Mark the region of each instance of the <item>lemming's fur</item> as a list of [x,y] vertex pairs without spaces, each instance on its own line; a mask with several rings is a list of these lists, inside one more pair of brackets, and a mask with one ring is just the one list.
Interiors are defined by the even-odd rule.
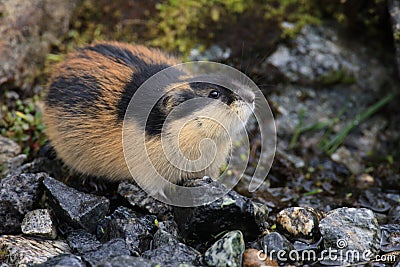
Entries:
[[[177,59],[155,49],[115,42],[102,42],[84,48],[68,55],[66,61],[56,67],[50,80],[48,94],[45,102],[44,119],[47,126],[47,135],[58,156],[70,167],[76,171],[85,174],[104,177],[110,180],[123,180],[131,177],[124,157],[122,141],[122,128],[125,112],[131,98],[142,83],[161,70],[179,63]],[[253,107],[254,95],[250,90],[244,88],[235,94],[224,87],[206,83],[183,80],[175,85],[173,89],[161,88],[166,92],[152,110],[145,128],[147,154],[140,150],[141,133],[135,121],[124,122],[132,128],[127,137],[133,149],[126,150],[128,165],[133,166],[132,174],[142,182],[151,187],[159,187],[158,181],[154,179],[152,169],[146,160],[147,155],[157,172],[172,183],[176,183],[183,179],[206,176],[217,177],[220,169],[229,154],[231,143],[230,138],[236,134],[247,120]],[[219,99],[224,105],[216,100],[191,111],[192,120],[188,121],[185,117],[178,118],[168,121],[167,117],[174,108],[188,100],[201,97],[210,98],[210,91],[219,91]],[[211,138],[216,145],[201,141],[206,138]],[[181,158],[186,158],[196,163],[188,164]],[[164,149],[161,143],[161,136],[163,136]],[[217,118],[216,121],[207,117]],[[205,160],[211,164],[205,165]]]

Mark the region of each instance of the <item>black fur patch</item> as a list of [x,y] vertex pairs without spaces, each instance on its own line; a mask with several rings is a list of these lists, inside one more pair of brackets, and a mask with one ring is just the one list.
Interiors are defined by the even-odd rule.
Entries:
[[[49,92],[46,98],[47,105],[51,107],[60,107],[72,114],[86,114],[95,116],[97,113],[88,114],[88,106],[94,107],[93,103],[98,103],[102,101],[101,96],[101,90],[98,86],[98,82],[96,78],[86,74],[81,76],[62,76],[57,78],[51,83]],[[95,111],[95,108],[90,110]]]
[[162,128],[168,114],[167,114],[161,109],[160,105],[162,105],[162,103],[157,103],[157,105],[152,109],[146,122],[145,131],[146,131],[146,135],[153,136],[157,136],[161,134]]
[[98,53],[108,57],[117,62],[123,64],[130,66],[135,66],[140,65],[145,63],[130,51],[131,50],[124,49],[120,47],[109,44],[97,44],[97,45],[86,47],[85,49],[97,52]]
[[137,90],[145,81],[155,74],[164,69],[171,66],[164,64],[166,65],[148,65],[143,62],[136,67],[139,67],[139,71],[133,74],[131,78],[129,83],[127,83],[124,89],[118,102],[117,109],[117,118],[119,122],[123,121],[128,106],[130,101]]
[[[117,117],[120,124],[124,119],[127,108],[132,98],[138,89],[144,82],[157,73],[171,66],[167,64],[147,64],[143,62],[135,67],[139,70],[132,75],[129,83],[125,87],[122,93],[119,101],[117,107]],[[165,120],[168,114],[166,114],[161,102],[158,102],[153,108],[150,113],[148,118],[138,118],[138,120],[145,120],[145,128],[146,134],[152,136],[160,134]],[[179,80],[179,76],[184,75],[180,70],[171,70],[167,75],[171,82],[176,82]],[[161,94],[164,90],[164,88],[153,88],[158,90]],[[189,97],[184,95],[182,97],[184,98]],[[156,95],[156,92],[153,93]]]

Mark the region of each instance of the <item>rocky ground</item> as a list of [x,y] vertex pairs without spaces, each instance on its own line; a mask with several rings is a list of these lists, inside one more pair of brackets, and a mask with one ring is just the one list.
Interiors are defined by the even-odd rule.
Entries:
[[[392,40],[371,40],[362,35],[355,35],[335,22],[327,21],[320,26],[305,26],[298,36],[280,44],[255,62],[237,65],[242,59],[230,58],[230,48],[214,46],[204,52],[194,49],[191,54],[192,59],[206,59],[222,61],[242,69],[259,85],[270,104],[275,117],[278,139],[275,159],[268,177],[257,192],[249,192],[248,187],[255,163],[260,156],[260,137],[255,122],[249,125],[251,149],[250,164],[238,185],[224,197],[212,203],[194,208],[171,207],[149,197],[137,186],[128,182],[116,184],[101,183],[96,187],[91,179],[85,180],[70,174],[59,161],[44,152],[32,158],[22,153],[23,147],[8,138],[0,137],[0,266],[237,266],[320,265],[400,266],[400,172],[398,163],[400,147],[398,79],[395,48]],[[40,59],[44,55],[28,47],[38,41],[46,51],[55,37],[40,30],[41,24],[37,25],[22,15],[12,23],[3,24],[0,31],[9,33],[11,42],[20,53],[10,58],[9,47],[0,43],[1,58],[15,65],[2,65],[0,69],[0,82],[4,88],[21,88],[21,90],[8,89],[6,100],[22,98],[28,89],[37,88],[32,77],[38,67],[22,64],[32,53]],[[55,21],[51,32],[61,33],[71,14],[54,14],[49,18],[44,4],[42,12],[31,18],[40,20],[42,16]],[[398,3],[392,1],[390,7],[394,32],[398,29]],[[35,24],[34,31],[25,33],[23,42],[14,27]],[[209,183],[209,179],[200,177],[196,184]],[[18,10],[19,4],[5,7]],[[241,161],[241,155],[234,155],[234,160]],[[11,31],[3,25],[13,25]],[[398,44],[397,37],[394,33],[394,43]]]

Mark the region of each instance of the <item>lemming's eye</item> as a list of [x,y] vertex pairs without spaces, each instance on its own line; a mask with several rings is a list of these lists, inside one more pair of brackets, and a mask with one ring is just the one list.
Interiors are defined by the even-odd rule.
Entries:
[[214,90],[209,93],[209,97],[212,98],[216,99],[220,97],[220,92],[216,90]]

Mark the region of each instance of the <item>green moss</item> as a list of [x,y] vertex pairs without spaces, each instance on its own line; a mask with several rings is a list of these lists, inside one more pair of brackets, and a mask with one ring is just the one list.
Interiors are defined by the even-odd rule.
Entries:
[[359,2],[355,1],[331,0],[321,0],[316,7],[321,11],[323,16],[331,17],[340,23],[357,31],[369,34],[376,34],[382,31],[382,27],[385,27],[388,16],[387,11],[387,1],[381,0],[364,0]]
[[[272,0],[260,1],[252,0],[248,1],[244,0],[171,0],[157,4],[156,8],[159,12],[158,16],[155,16],[150,23],[152,31],[150,35],[154,37],[150,44],[165,48],[172,51],[177,50],[187,56],[191,49],[199,44],[205,44],[203,48],[214,42],[223,30],[222,26],[236,28],[244,28],[248,26],[239,24],[242,15],[247,14],[257,14],[261,12],[264,15],[261,17],[264,27],[271,27],[280,26],[282,22],[288,22],[293,23],[293,27],[287,28],[280,28],[282,38],[293,37],[297,34],[304,25],[312,23],[315,24],[320,23],[319,14],[315,8],[315,1],[311,0],[304,0],[300,1],[294,0]],[[258,18],[254,16],[255,21]]]
[[344,70],[340,69],[341,70],[332,71],[318,78],[318,83],[325,86],[329,85],[340,84],[338,83],[345,84],[351,84],[355,83],[356,79],[355,79],[354,75],[348,73]]
[[398,42],[400,41],[400,30],[396,30],[395,32],[394,30],[393,36],[395,41]]

